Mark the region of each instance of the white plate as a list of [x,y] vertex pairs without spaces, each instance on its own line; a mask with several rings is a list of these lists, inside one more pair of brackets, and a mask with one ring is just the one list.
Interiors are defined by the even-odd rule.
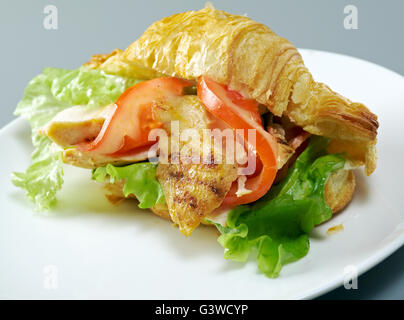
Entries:
[[[361,171],[357,172],[357,190],[352,202],[345,211],[326,223],[315,229],[311,238],[311,250],[305,258],[284,268],[279,278],[272,280],[259,273],[254,260],[244,264],[224,260],[222,247],[216,242],[216,231],[209,227],[198,228],[191,237],[185,238],[170,223],[136,207],[134,203],[128,202],[116,207],[107,202],[100,187],[90,179],[90,171],[70,167],[65,170],[65,185],[59,196],[59,206],[49,215],[34,214],[31,204],[20,190],[11,185],[10,172],[22,170],[28,165],[31,149],[29,126],[22,120],[14,121],[0,131],[0,143],[2,152],[0,172],[3,180],[0,189],[0,298],[126,298],[149,299],[254,299],[313,298],[342,284],[346,266],[355,266],[360,274],[387,257],[404,243],[404,202],[402,160],[404,156],[403,135],[404,78],[377,65],[350,57],[318,51],[302,50],[304,60],[316,79],[327,83],[334,89],[352,99],[363,102],[380,117],[378,169],[370,178],[365,177]],[[327,228],[343,223],[345,230],[332,236],[326,236]]]

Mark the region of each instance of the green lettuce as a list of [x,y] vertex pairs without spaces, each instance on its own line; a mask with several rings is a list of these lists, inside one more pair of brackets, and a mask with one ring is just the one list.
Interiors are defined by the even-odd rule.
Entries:
[[63,171],[60,151],[56,147],[47,137],[35,135],[34,139],[35,150],[31,156],[32,164],[27,168],[25,172],[12,172],[12,181],[16,186],[21,188],[26,191],[27,196],[35,203],[36,210],[48,209],[50,207],[55,204],[56,198],[55,196],[57,192],[61,187],[63,183]]
[[158,204],[164,204],[165,200],[162,188],[156,177],[156,169],[157,165],[149,162],[142,162],[120,167],[118,167],[108,164],[104,167],[100,167],[94,170],[92,177],[95,181],[104,182],[108,176],[109,178],[109,182],[114,183],[115,180],[125,180],[123,191],[125,198],[132,194],[138,199],[140,208],[150,208]]
[[110,75],[98,70],[92,70],[82,67],[78,69],[69,70],[54,68],[45,68],[42,73],[31,80],[25,90],[23,99],[18,105],[15,111],[15,115],[22,116],[30,122],[32,129],[32,141],[35,149],[32,155],[32,163],[25,172],[14,172],[11,179],[15,185],[25,190],[28,198],[34,202],[36,210],[48,209],[56,202],[56,194],[63,184],[63,170],[60,149],[47,138],[38,134],[39,129],[52,119],[58,112],[75,105],[82,105],[88,108],[100,107],[112,103],[129,87],[137,83],[137,80]]
[[319,137],[313,137],[305,151],[298,157],[294,166],[290,169],[286,178],[279,184],[273,187],[267,195],[251,205],[238,206],[229,213],[226,226],[215,224],[221,234],[217,241],[225,248],[224,258],[242,262],[247,260],[251,252],[255,250],[258,269],[270,278],[276,278],[284,265],[302,258],[309,252],[309,233],[315,226],[329,219],[332,215],[332,211],[324,199],[324,186],[331,173],[344,167],[345,160],[342,155],[326,153],[327,140]]

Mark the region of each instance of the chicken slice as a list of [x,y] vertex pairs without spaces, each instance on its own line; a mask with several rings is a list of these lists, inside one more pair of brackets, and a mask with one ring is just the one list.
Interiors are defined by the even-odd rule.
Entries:
[[[175,98],[156,104],[154,108],[154,115],[157,120],[162,122],[167,132],[171,134],[171,141],[175,133],[171,129],[171,121],[178,121],[180,134],[187,129],[194,129],[200,134],[201,140],[193,139],[189,142],[184,142],[179,139],[179,154],[170,151],[172,143],[160,143],[160,156],[157,171],[157,178],[162,186],[171,219],[177,224],[184,235],[190,235],[195,228],[200,224],[204,217],[208,215],[215,209],[219,207],[232,184],[237,179],[237,164],[226,164],[220,151],[216,149],[213,144],[202,140],[203,134],[203,129],[208,129],[212,121],[197,97],[193,96],[184,96]],[[199,164],[188,160],[192,157],[195,161],[195,153],[199,153]],[[205,158],[203,150],[209,150]],[[169,160],[163,162],[163,158]]]
[[148,158],[148,151],[146,148],[142,152],[130,153],[116,157],[112,157],[98,154],[91,152],[82,152],[73,146],[79,143],[93,140],[99,133],[105,120],[113,110],[113,105],[109,105],[105,107],[89,110],[81,106],[75,106],[64,110],[58,113],[40,132],[48,137],[59,146],[65,149],[62,153],[63,162],[69,164],[79,167],[91,169],[103,166],[109,163],[116,165],[121,165],[143,161]]
[[58,113],[40,132],[47,135],[50,139],[63,148],[70,147],[80,142],[93,140],[99,133],[106,118],[113,110],[113,105],[109,105],[103,108],[91,109],[87,109],[82,106],[74,106]]
[[229,191],[233,181],[237,178],[237,169],[235,165],[219,164],[188,164],[180,163],[178,164],[159,164],[157,171],[157,177],[162,186],[171,218],[174,222],[178,224],[181,232],[185,235],[190,235],[195,228],[200,224],[204,217],[212,213],[213,210],[219,207],[228,191]]

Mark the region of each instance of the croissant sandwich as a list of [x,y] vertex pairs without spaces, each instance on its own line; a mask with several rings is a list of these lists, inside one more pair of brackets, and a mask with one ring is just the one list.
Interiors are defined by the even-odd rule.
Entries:
[[354,193],[356,179],[352,170],[363,165],[368,176],[376,169],[377,117],[361,103],[353,102],[313,79],[297,49],[287,40],[277,35],[266,26],[244,16],[233,15],[207,5],[204,9],[177,14],[154,23],[124,51],[117,49],[108,54],[97,54],[81,67],[73,70],[47,68],[30,82],[15,112],[31,121],[34,150],[32,164],[25,172],[13,172],[13,184],[24,189],[38,210],[50,209],[56,202],[56,194],[63,184],[63,164],[90,169],[92,179],[102,184],[108,199],[114,204],[128,198],[135,199],[140,207],[173,222],[184,235],[189,235],[201,223],[216,227],[220,234],[218,241],[225,249],[225,258],[246,262],[251,250],[255,252],[259,269],[269,277],[276,277],[284,264],[297,260],[306,255],[309,249],[309,232],[317,225],[329,219],[348,204]]

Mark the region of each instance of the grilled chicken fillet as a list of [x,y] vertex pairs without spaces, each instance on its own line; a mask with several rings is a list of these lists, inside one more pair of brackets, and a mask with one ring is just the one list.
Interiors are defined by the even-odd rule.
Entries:
[[[171,130],[172,121],[177,121],[180,125],[180,134],[189,129],[197,129],[199,133],[199,138],[188,141],[179,141],[179,153],[174,154],[168,150],[167,145],[160,146],[160,158],[157,170],[157,178],[162,186],[171,218],[179,227],[181,232],[188,235],[199,225],[203,218],[211,214],[213,210],[219,207],[237,176],[237,164],[226,164],[221,151],[214,148],[213,144],[203,140],[203,130],[210,128],[212,120],[197,97],[191,95],[175,98],[157,104],[153,111],[156,119],[163,122],[168,133],[174,134]],[[163,154],[168,154],[168,163],[162,163]],[[198,159],[195,164],[195,154]],[[177,157],[176,162],[172,157]]]

